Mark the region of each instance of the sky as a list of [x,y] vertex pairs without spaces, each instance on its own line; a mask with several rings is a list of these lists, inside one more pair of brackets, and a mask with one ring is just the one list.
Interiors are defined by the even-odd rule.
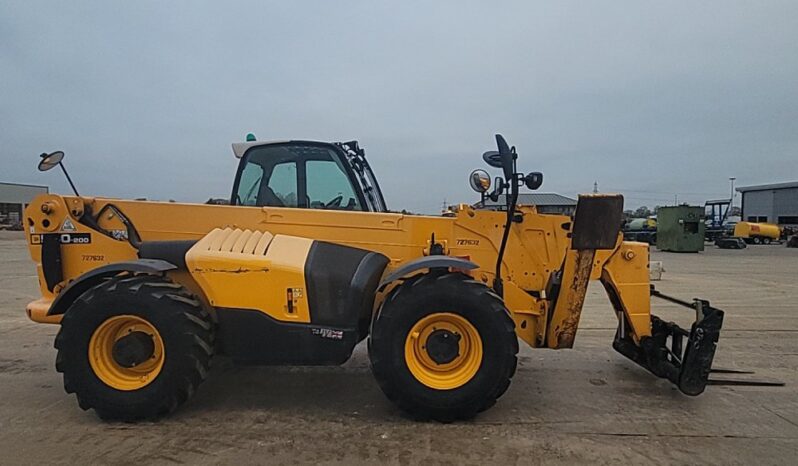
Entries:
[[237,163],[229,145],[253,131],[259,139],[359,140],[380,180],[389,208],[436,214],[442,205],[479,200],[466,181],[471,170],[484,167],[481,152],[495,149],[494,133],[502,133],[519,152],[519,170],[544,172],[542,191],[572,196],[594,190],[624,193],[627,208],[729,198],[731,176],[739,186],[798,179],[798,1],[671,1],[430,2],[400,1],[53,2],[0,0],[0,181],[50,185],[52,192],[70,191],[59,171],[36,172],[38,153],[65,150],[65,163],[81,194],[197,202],[230,195]]

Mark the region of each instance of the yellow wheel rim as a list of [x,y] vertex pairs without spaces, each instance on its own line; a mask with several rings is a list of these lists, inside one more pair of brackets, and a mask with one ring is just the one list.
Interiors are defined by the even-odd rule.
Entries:
[[410,329],[405,342],[405,360],[409,370],[416,379],[427,387],[439,390],[451,390],[462,386],[472,379],[479,369],[483,358],[482,341],[476,328],[465,318],[457,314],[449,313],[433,313],[421,319]]
[[[90,365],[99,379],[110,387],[120,390],[129,391],[140,389],[152,382],[162,370],[165,357],[164,344],[158,331],[151,323],[140,317],[132,315],[119,315],[107,319],[93,333],[89,343],[88,353]],[[130,348],[130,339],[136,339],[144,344],[138,344],[136,357],[125,355],[120,356],[120,348],[126,345]]]

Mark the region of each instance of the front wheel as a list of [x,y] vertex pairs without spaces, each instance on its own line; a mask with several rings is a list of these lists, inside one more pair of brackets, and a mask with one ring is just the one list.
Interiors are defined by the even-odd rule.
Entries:
[[81,295],[64,315],[55,343],[57,350],[56,369],[63,374],[66,393],[76,393],[81,409],[94,409],[101,418],[109,420],[133,421],[157,418],[173,411],[192,396],[199,384],[205,379],[213,352],[213,329],[210,316],[185,288],[164,278],[145,275],[134,276],[128,275],[110,279]]
[[386,396],[400,408],[415,418],[450,422],[457,419],[467,419],[492,406],[508,387],[516,368],[518,345],[513,322],[501,299],[483,284],[461,274],[419,274],[396,287],[385,299],[373,323],[369,349],[372,371]]

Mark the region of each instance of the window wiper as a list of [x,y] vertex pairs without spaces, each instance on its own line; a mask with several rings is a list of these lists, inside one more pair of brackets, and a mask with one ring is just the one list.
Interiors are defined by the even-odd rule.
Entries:
[[[262,181],[262,176],[255,181],[247,193],[246,196],[247,199],[251,199],[251,197],[255,189],[255,188],[259,186],[261,181]],[[237,193],[237,195],[239,203],[240,206],[241,204],[241,200]]]

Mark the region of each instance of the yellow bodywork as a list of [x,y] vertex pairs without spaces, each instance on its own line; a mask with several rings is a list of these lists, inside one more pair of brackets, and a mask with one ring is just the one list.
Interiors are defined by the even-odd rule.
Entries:
[[[280,321],[310,322],[310,314],[305,292],[304,265],[313,241],[305,238],[280,235],[275,236],[266,232],[226,228],[213,230],[189,250],[186,256],[188,270],[203,292],[211,306],[232,308],[257,309]],[[291,290],[290,294],[292,305],[287,304],[287,290]],[[274,290],[267,293],[261,290]]]
[[[61,317],[46,315],[54,298],[66,284],[92,269],[115,262],[135,260],[138,254],[123,236],[123,226],[112,209],[102,209],[111,204],[131,221],[144,241],[191,239],[200,241],[185,255],[190,274],[176,270],[168,274],[194,291],[202,290],[202,296],[210,305],[263,310],[280,321],[309,322],[308,306],[300,292],[293,293],[296,304],[289,313],[285,291],[305,288],[301,270],[312,240],[336,243],[382,253],[390,260],[385,274],[405,263],[429,254],[432,234],[448,256],[466,258],[479,266],[469,274],[491,287],[506,216],[504,212],[479,210],[460,204],[450,215],[438,217],[413,215],[326,210],[185,204],[52,195],[37,196],[25,211],[32,259],[37,265],[43,298],[28,304],[27,311],[33,321],[57,323]],[[623,242],[620,234],[612,250],[580,251],[570,250],[571,217],[538,213],[532,205],[518,208],[523,221],[512,223],[502,269],[504,303],[515,320],[518,337],[533,347],[567,347],[572,346],[588,280],[601,279],[607,288],[615,291],[621,302],[621,308],[633,328],[635,340],[650,334],[647,245]],[[91,243],[62,245],[63,281],[50,292],[45,284],[37,235],[64,231],[64,223],[69,218],[70,233],[91,233]],[[103,212],[98,225],[119,235],[118,240],[99,233],[77,221],[88,207],[93,213]],[[562,284],[556,308],[550,310],[551,298],[545,294],[554,274],[563,269]],[[263,288],[262,274],[281,292],[270,293],[252,292]],[[380,304],[383,294],[377,294],[375,306]],[[252,254],[262,248],[266,254]]]

